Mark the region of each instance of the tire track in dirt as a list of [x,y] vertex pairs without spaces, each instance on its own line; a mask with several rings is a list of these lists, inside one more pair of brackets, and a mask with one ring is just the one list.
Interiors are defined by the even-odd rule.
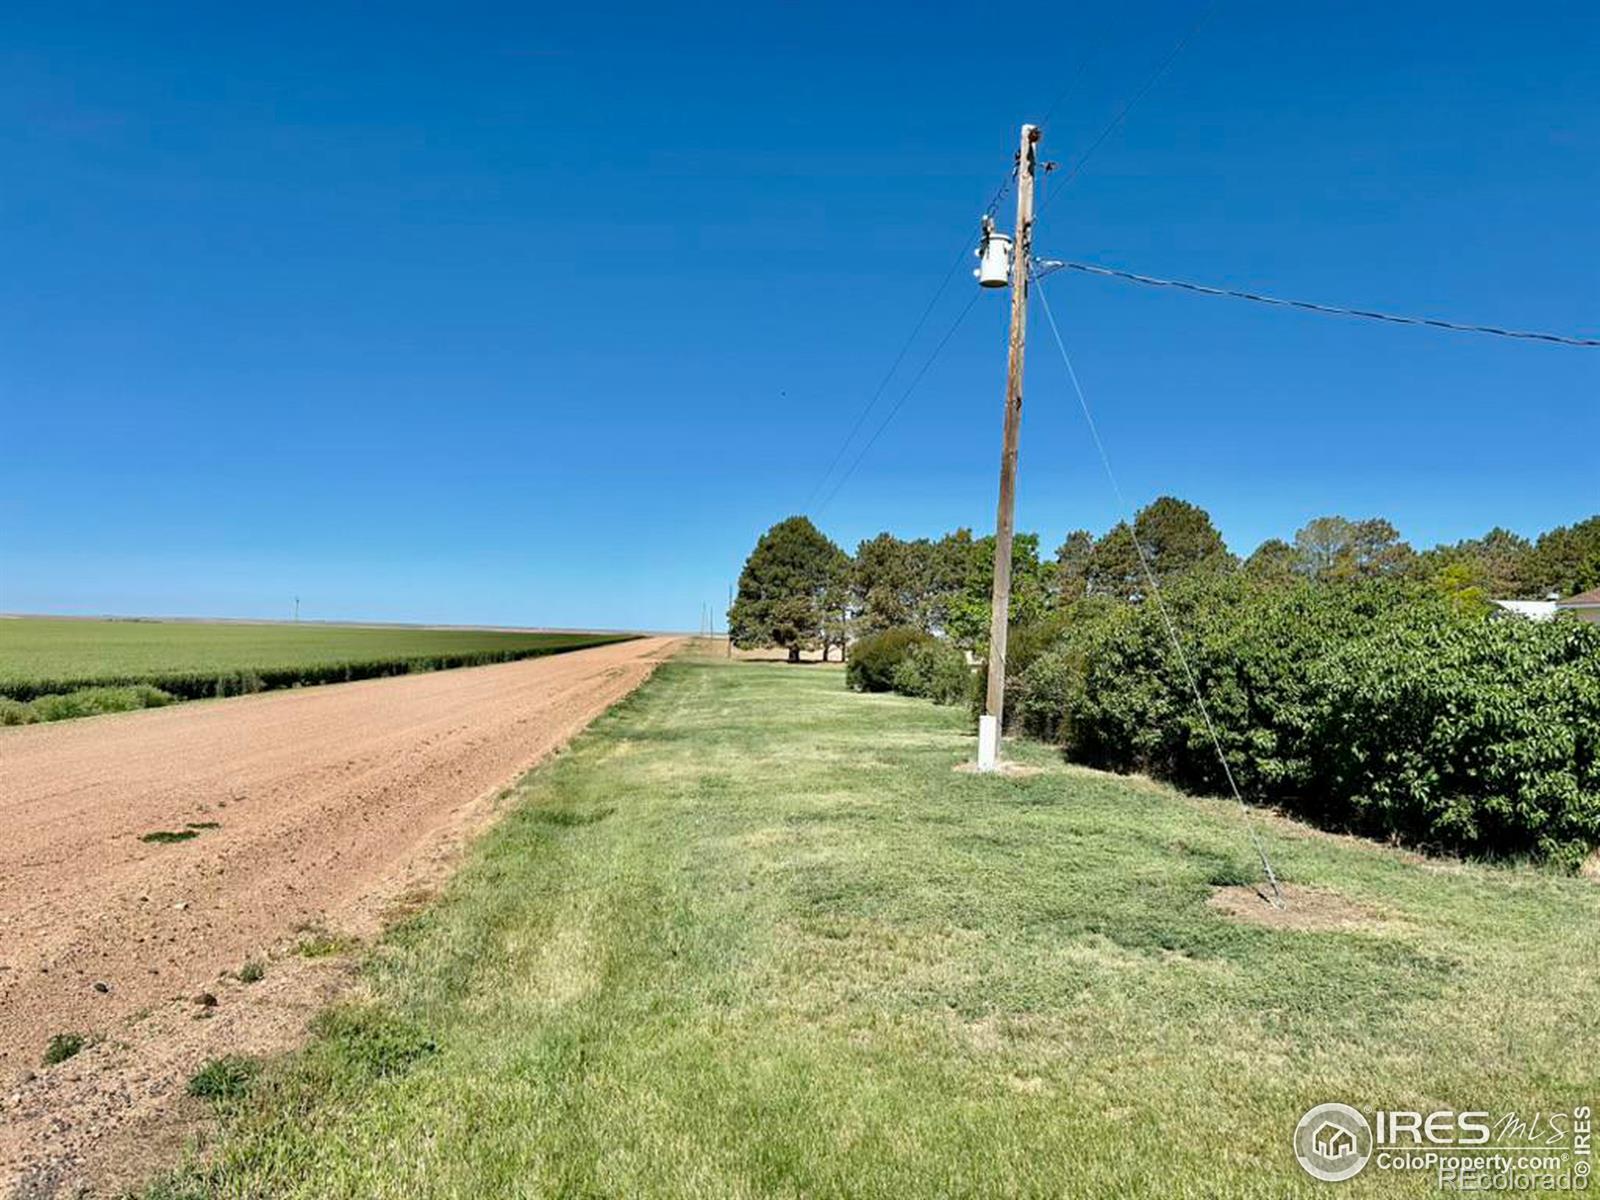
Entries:
[[[651,638],[520,662],[204,702],[0,732],[0,1189],[27,1195],[75,1194],[131,1129],[147,1144],[181,1103],[186,1075],[215,1052],[271,1050],[295,1041],[309,1015],[341,986],[342,967],[285,954],[297,931],[311,924],[365,937],[379,930],[390,907],[438,885],[462,843],[492,817],[498,793],[642,682],[677,646],[673,639]],[[45,1045],[56,1032],[91,1033],[100,1042],[56,1067],[40,1068]],[[249,958],[273,957],[269,979],[248,987],[229,977]],[[142,842],[143,834],[212,823],[189,840],[165,845]],[[213,1007],[194,1003],[201,992],[219,999]]]

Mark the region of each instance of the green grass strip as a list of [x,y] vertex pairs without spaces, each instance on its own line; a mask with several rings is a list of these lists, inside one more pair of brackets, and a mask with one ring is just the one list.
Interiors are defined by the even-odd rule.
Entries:
[[[1288,1150],[1295,1121],[1312,1103],[1546,1111],[1593,1100],[1600,1052],[1600,893],[1586,880],[1434,861],[1267,820],[1268,849],[1290,883],[1333,890],[1372,916],[1357,927],[1285,932],[1226,920],[1206,904],[1213,886],[1254,876],[1236,808],[1064,766],[1042,746],[1017,747],[1042,773],[1014,780],[953,773],[973,748],[960,713],[897,697],[846,694],[837,670],[677,661],[519,787],[511,813],[479,843],[441,901],[385,938],[367,967],[372,1000],[325,1015],[308,1049],[263,1073],[228,1111],[213,1151],[152,1188],[149,1197],[599,1196],[658,1197],[1326,1197],[1330,1189],[1302,1174]],[[1341,1196],[1433,1195],[1431,1179],[1367,1170]]]

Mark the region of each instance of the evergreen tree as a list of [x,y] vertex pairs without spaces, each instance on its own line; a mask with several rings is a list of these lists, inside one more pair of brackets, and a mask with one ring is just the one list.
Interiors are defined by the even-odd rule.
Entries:
[[1173,578],[1197,570],[1224,570],[1230,568],[1234,561],[1221,535],[1204,508],[1169,496],[1161,496],[1136,514],[1133,530],[1158,581],[1164,583]]
[[772,526],[760,539],[741,572],[735,602],[729,612],[729,630],[734,645],[740,648],[779,647],[788,650],[790,662],[798,662],[802,650],[816,648],[825,639],[831,599],[837,595],[838,578],[848,565],[848,557],[806,518],[797,515]]
[[1094,537],[1088,530],[1080,529],[1069,533],[1056,553],[1056,588],[1058,603],[1063,606],[1073,603],[1087,595],[1089,590],[1089,573],[1094,547]]

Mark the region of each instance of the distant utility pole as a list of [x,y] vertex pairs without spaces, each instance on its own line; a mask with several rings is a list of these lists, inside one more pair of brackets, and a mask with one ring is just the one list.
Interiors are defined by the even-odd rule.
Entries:
[[1011,312],[1004,423],[996,530],[986,703],[979,725],[978,769],[990,772],[998,767],[1004,700],[1014,517],[1015,484],[1021,411],[1027,307],[1033,225],[1036,148],[1041,133],[1035,125],[1022,125],[1016,174],[1017,205],[1011,268]]
[[299,623],[300,596],[294,596],[294,622]]
[[731,635],[731,612],[734,602],[734,587],[731,582],[728,586],[728,611],[725,617],[725,631],[727,638],[727,657],[731,659],[733,649]]

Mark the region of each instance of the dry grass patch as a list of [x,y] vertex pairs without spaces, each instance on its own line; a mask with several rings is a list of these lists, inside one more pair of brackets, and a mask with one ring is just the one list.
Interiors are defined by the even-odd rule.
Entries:
[[1333,890],[1292,884],[1280,884],[1280,903],[1273,902],[1270,888],[1254,885],[1228,885],[1215,888],[1207,903],[1211,907],[1234,919],[1274,929],[1303,931],[1382,932],[1393,928],[1396,923],[1371,906],[1350,899]]

